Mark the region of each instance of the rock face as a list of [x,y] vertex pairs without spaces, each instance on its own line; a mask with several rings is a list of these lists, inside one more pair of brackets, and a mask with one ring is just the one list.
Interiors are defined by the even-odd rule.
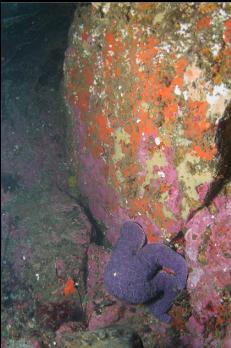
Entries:
[[[65,78],[65,96],[69,114],[69,142],[72,161],[81,193],[88,198],[89,206],[95,218],[104,223],[107,229],[106,237],[113,245],[117,241],[121,225],[127,220],[134,219],[144,227],[149,242],[166,242],[173,238],[182,230],[186,232],[185,245],[186,258],[192,270],[189,276],[188,285],[193,313],[188,323],[189,337],[199,326],[201,331],[195,339],[194,346],[201,347],[207,342],[215,344],[224,337],[228,321],[225,311],[223,317],[219,320],[220,306],[226,307],[227,272],[230,268],[227,250],[228,234],[230,230],[230,187],[226,186],[215,202],[212,195],[208,194],[221,158],[224,163],[228,158],[226,144],[221,145],[222,135],[216,142],[216,136],[221,125],[226,121],[226,130],[230,125],[230,112],[224,113],[231,95],[229,84],[230,79],[231,27],[230,4],[222,3],[183,3],[179,4],[157,3],[94,3],[76,14],[71,28],[64,66]],[[229,170],[217,170],[225,184]],[[215,334],[210,334],[215,318],[217,322]],[[207,206],[199,210],[205,201]]]
[[105,348],[109,347],[114,348],[118,348],[122,347],[127,348],[143,348],[142,342],[139,336],[131,328],[127,327],[113,326],[115,327],[110,327],[93,331],[86,332],[69,335],[63,337],[61,343],[62,343],[62,347],[67,348],[86,348],[90,346],[94,348]]
[[199,185],[211,182],[214,172],[216,150],[215,135],[219,119],[223,114],[225,106],[231,95],[228,85],[230,74],[230,25],[229,6],[225,4],[178,4],[169,6],[161,3],[149,4],[110,4],[91,5],[83,11],[81,16],[77,13],[70,32],[69,46],[66,52],[65,67],[65,79],[66,99],[70,114],[70,126],[73,162],[78,173],[79,182],[82,192],[88,197],[90,208],[96,218],[103,221],[108,229],[107,236],[112,243],[117,239],[121,223],[130,218],[136,218],[145,226],[150,240],[159,240],[168,238],[176,233],[183,227],[190,212],[201,204],[198,192]]
[[[188,228],[186,235],[186,253],[188,257],[188,263],[191,270],[188,280],[188,290],[191,296],[192,310],[192,314],[187,325],[190,333],[185,342],[191,342],[193,347],[202,347],[210,342],[212,347],[218,346],[219,339],[214,339],[213,335],[218,336],[220,332],[223,337],[230,329],[230,315],[231,311],[230,296],[230,277],[231,263],[230,256],[231,244],[229,235],[231,230],[231,200],[223,195],[221,195],[215,199],[210,210],[204,209],[191,219],[187,226]],[[226,336],[224,343],[228,338]]]

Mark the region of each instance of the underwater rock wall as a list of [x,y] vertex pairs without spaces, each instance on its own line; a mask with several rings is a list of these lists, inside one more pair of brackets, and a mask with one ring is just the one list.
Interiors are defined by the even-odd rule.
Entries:
[[[209,207],[203,207],[205,196],[216,175],[220,154],[216,142],[217,130],[231,96],[230,84],[231,60],[231,9],[228,3],[93,3],[81,12],[77,11],[69,34],[69,46],[66,52],[64,67],[65,79],[65,97],[69,115],[69,137],[70,155],[81,192],[88,200],[90,209],[95,218],[104,223],[107,229],[106,237],[113,245],[118,238],[121,224],[129,219],[134,219],[142,224],[146,232],[149,242],[171,241],[181,230],[186,232],[185,243],[186,258],[190,268],[188,286],[193,308],[192,315],[187,323],[190,344],[198,348],[224,338],[227,325],[227,306],[228,272],[230,268],[228,246],[228,232],[231,228],[230,185],[226,187]],[[215,336],[211,338],[209,331],[214,331]]]
[[191,211],[197,209],[201,204],[198,188],[202,185],[211,183],[214,173],[216,153],[215,136],[219,118],[221,118],[231,94],[229,87],[230,71],[230,34],[231,22],[228,4],[204,3],[198,4],[126,3],[97,3],[86,7],[82,13],[77,12],[70,33],[69,46],[66,52],[65,65],[65,96],[70,114],[70,134],[72,146],[72,157],[82,193],[89,199],[90,208],[95,217],[104,222],[108,229],[107,238],[114,243],[117,238],[120,224],[129,218],[135,218],[145,226],[150,241],[169,239],[183,227]]

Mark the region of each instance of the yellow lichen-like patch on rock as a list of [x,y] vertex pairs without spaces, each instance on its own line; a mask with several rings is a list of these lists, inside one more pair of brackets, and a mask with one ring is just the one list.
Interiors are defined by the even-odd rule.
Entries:
[[183,218],[183,219],[187,219],[189,215],[190,211],[190,206],[185,196],[184,198],[183,196],[182,201],[182,209],[181,214]]
[[112,160],[115,162],[117,162],[121,160],[125,155],[122,151],[121,142],[122,140],[126,145],[130,143],[130,136],[123,128],[119,127],[114,133],[114,155],[112,156]]
[[[200,159],[188,153],[187,155],[186,153],[184,160],[176,167],[180,181],[182,182],[186,191],[186,196],[190,197],[190,198],[198,201],[199,199],[196,189],[199,185],[206,183],[211,182],[213,177],[211,172],[206,166],[204,162],[203,166],[203,170],[200,164]],[[193,172],[192,170],[193,167]]]
[[148,159],[147,164],[149,166],[151,165],[162,166],[160,167],[165,166],[168,164],[164,153],[160,151],[156,151],[153,155],[153,156],[149,161]]
[[124,181],[124,177],[122,175],[120,170],[117,170],[116,173],[116,177],[117,179],[120,183],[121,185]]
[[169,193],[167,192],[163,192],[160,197],[159,201],[162,203],[163,203],[163,212],[166,218],[170,219],[174,219],[174,215],[170,209],[165,205],[169,198]]
[[[159,151],[156,151],[153,155],[153,157],[147,160],[146,163],[146,173],[145,180],[142,186],[143,189],[145,186],[150,184],[151,178],[152,180],[155,176],[155,174],[153,170],[153,167],[156,166],[162,167],[167,165],[167,161],[165,156],[163,152]],[[156,177],[158,177],[157,174]]]

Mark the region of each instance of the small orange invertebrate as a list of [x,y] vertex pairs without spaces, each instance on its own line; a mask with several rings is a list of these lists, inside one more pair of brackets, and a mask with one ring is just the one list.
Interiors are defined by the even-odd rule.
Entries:
[[73,279],[72,278],[68,278],[67,283],[66,281],[66,285],[64,289],[64,296],[66,296],[74,294],[76,291],[75,283]]

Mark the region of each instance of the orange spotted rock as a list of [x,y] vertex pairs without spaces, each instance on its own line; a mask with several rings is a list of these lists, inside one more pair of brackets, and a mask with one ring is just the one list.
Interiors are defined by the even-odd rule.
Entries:
[[[118,237],[121,224],[128,219],[135,219],[144,227],[149,242],[168,242],[181,231],[185,231],[189,219],[202,206],[204,197],[214,179],[220,155],[216,142],[216,135],[231,96],[230,85],[230,5],[226,3],[172,3],[170,7],[168,3],[96,3],[88,6],[80,16],[76,15],[70,31],[69,45],[64,62],[66,103],[69,111],[69,130],[72,151],[71,155],[73,166],[77,173],[80,192],[87,198],[92,214],[106,226],[105,237],[114,244]],[[190,322],[191,327],[198,325],[192,318]],[[202,187],[206,191],[204,195],[199,194]]]

